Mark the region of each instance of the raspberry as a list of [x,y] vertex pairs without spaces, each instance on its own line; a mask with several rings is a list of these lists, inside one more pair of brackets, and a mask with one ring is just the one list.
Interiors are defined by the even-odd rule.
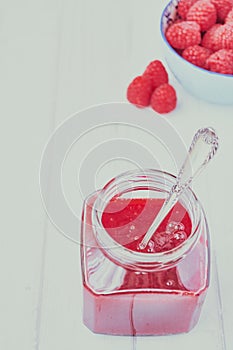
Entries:
[[157,60],[155,60],[148,65],[143,75],[145,77],[146,77],[151,80],[151,84],[153,88],[154,89],[161,85],[161,84],[168,83],[168,74],[164,66],[161,61]]
[[188,21],[183,21],[185,22],[175,23],[168,27],[167,31],[166,32],[166,38],[169,43],[173,48],[178,49],[185,49],[186,47],[198,44],[201,42],[201,38],[200,27],[197,23]]
[[198,1],[199,0],[180,0],[178,4],[178,8],[177,10],[179,15],[182,19],[186,19],[187,14],[189,10],[194,3]]
[[233,73],[233,50],[222,49],[214,53],[207,59],[207,64],[210,71],[211,69],[211,71],[223,74],[228,74],[232,75]]
[[194,21],[200,25],[201,29],[201,31],[205,31],[212,27],[216,22],[217,18],[217,14],[216,9],[214,5],[208,1],[204,0],[199,0],[190,8],[187,14],[187,20],[190,21]]
[[217,33],[220,39],[219,40],[219,44],[220,48],[227,49],[233,49],[233,22],[229,22],[221,26],[217,31]]
[[226,15],[225,23],[233,22],[233,7],[232,10],[228,13],[227,17]]
[[175,90],[170,84],[166,83],[157,88],[153,93],[151,99],[151,106],[156,112],[161,113],[168,113],[175,109],[177,101],[177,98]]
[[207,69],[207,65],[206,62],[207,58],[211,55],[212,51],[204,47],[202,47],[198,45],[193,45],[195,46],[191,46],[185,49],[182,54],[182,57],[191,63],[202,68]]
[[213,5],[215,6],[217,13],[217,17],[220,22],[224,22],[226,18],[227,15],[232,8],[233,6],[233,0],[210,0]]
[[180,18],[176,18],[172,23],[172,24],[184,22],[184,20]]
[[127,92],[127,97],[128,101],[135,105],[139,107],[144,107],[149,106],[151,97],[153,91],[150,79],[146,79],[148,78],[142,76],[138,76],[132,81],[128,87]]
[[216,24],[212,27],[204,34],[201,45],[204,47],[213,51],[220,49],[220,42],[221,38],[218,33],[218,29],[223,26],[220,24]]

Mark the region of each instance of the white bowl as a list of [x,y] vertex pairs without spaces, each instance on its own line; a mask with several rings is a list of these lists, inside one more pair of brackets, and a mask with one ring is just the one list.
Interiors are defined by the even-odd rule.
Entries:
[[165,34],[168,25],[174,21],[178,17],[177,12],[177,6],[180,0],[172,0],[165,8],[162,15],[160,25],[165,59],[170,69],[176,78],[188,92],[196,97],[212,103],[225,104],[233,104],[233,75],[226,75],[213,72],[197,67],[184,59],[172,48],[166,39]]

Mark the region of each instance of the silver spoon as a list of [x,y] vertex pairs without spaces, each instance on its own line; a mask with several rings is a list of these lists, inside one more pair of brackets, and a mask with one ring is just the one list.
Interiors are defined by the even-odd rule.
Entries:
[[139,249],[144,249],[159,226],[163,220],[177,202],[180,196],[185,189],[190,185],[193,180],[205,167],[214,156],[219,146],[218,137],[214,129],[210,127],[199,129],[195,134],[191,144],[186,158],[178,174],[176,184],[172,188],[168,195],[168,196],[158,214],[155,218],[147,232],[143,238],[139,245]]

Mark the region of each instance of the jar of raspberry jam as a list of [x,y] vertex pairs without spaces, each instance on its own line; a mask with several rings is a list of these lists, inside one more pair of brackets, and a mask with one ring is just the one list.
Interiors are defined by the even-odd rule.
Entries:
[[150,170],[127,172],[113,179],[101,190],[91,195],[85,200],[83,209],[81,235],[81,252],[84,302],[83,307],[83,319],[86,326],[95,333],[118,335],[164,335],[188,332],[195,326],[198,321],[209,283],[209,239],[208,228],[204,212],[194,193],[189,187],[183,192],[178,202],[161,224],[145,248],[141,250],[139,245],[162,205],[171,188],[176,183],[176,178],[169,173],[148,169]]

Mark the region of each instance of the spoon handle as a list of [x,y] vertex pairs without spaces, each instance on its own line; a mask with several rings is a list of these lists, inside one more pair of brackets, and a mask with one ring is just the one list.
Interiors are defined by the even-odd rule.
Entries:
[[193,180],[205,167],[215,154],[219,146],[218,137],[214,129],[212,128],[203,128],[198,130],[194,136],[191,144],[186,158],[178,174],[176,184],[172,188],[168,195],[168,196],[158,214],[152,223],[149,229],[145,235],[139,246],[140,249],[144,249],[160,224],[178,200],[182,192],[190,185]]
[[216,152],[218,148],[219,143],[218,142],[218,137],[216,133],[213,128],[203,128],[198,130],[194,136],[191,144],[186,158],[181,168],[177,177],[177,183],[175,186],[179,188],[180,190],[184,189],[189,186],[193,179],[204,169],[208,162],[212,159]]

